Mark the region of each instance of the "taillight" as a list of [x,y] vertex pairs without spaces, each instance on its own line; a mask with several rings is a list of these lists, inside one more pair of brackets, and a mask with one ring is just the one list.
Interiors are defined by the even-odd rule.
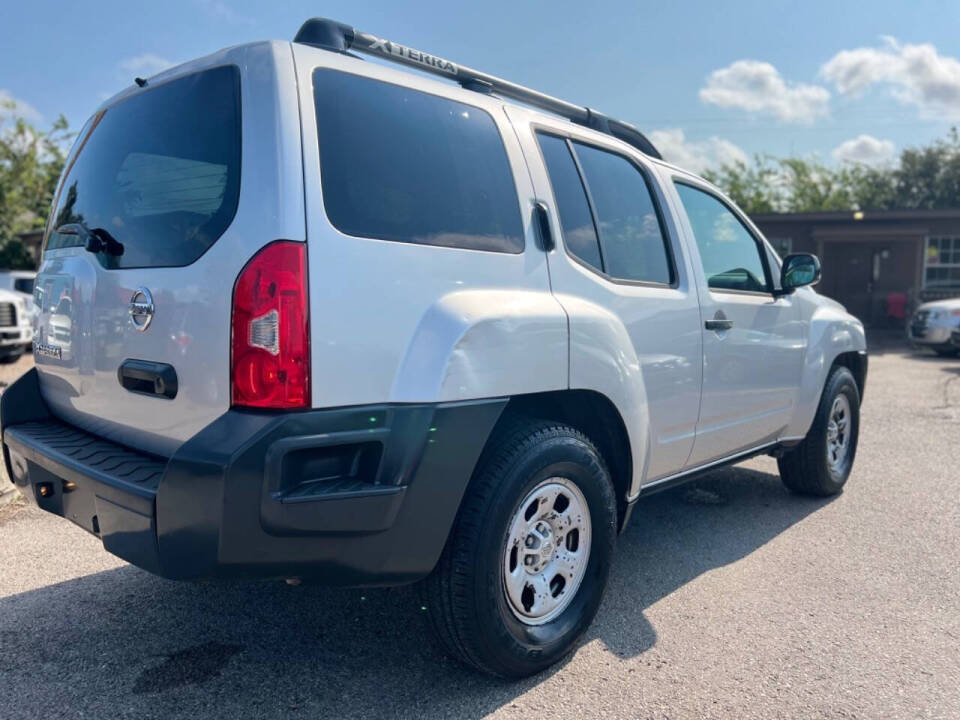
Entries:
[[309,356],[306,249],[302,242],[278,241],[265,247],[249,261],[238,277],[233,293],[231,362],[232,400],[234,405],[267,408],[301,408],[309,405]]

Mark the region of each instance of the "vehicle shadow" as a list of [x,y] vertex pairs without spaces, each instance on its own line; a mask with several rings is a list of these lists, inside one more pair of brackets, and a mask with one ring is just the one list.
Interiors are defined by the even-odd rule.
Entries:
[[[126,566],[0,599],[0,695],[5,717],[41,717],[67,714],[150,717],[289,717],[296,714],[312,717],[481,717],[504,705],[558,670],[512,684],[490,679],[447,659],[428,635],[424,612],[413,589],[342,590],[310,585],[292,587],[279,583],[175,583]],[[584,643],[601,642],[617,657],[632,657],[654,646],[658,637],[643,610],[707,571],[742,559],[829,501],[789,496],[774,474],[743,468],[724,469],[694,484],[652,496],[639,504],[620,542],[605,602]]]

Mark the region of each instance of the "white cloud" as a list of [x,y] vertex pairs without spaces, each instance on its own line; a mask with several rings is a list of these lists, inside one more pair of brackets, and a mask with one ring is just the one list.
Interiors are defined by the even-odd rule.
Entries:
[[819,86],[795,83],[788,84],[774,66],[768,63],[754,60],[739,60],[726,67],[714,71],[708,76],[706,85],[698,92],[701,101],[724,107],[771,114],[784,122],[797,123],[809,123],[819,117],[827,114],[830,95],[828,90]]
[[164,58],[154,54],[147,53],[141,55],[124,59],[119,64],[120,68],[124,71],[129,74],[143,75],[149,77],[173,66],[175,63]]
[[234,24],[249,25],[254,25],[254,19],[239,14],[223,0],[199,0],[200,5],[208,15],[219,20]]
[[683,130],[678,128],[651,131],[648,136],[667,161],[695,173],[700,173],[709,168],[718,168],[724,165],[730,165],[737,162],[748,163],[749,159],[746,153],[736,145],[728,140],[714,136],[702,141],[688,141]]
[[842,143],[832,151],[833,158],[841,162],[848,162],[876,166],[888,164],[895,158],[896,150],[893,141],[879,139],[866,134],[862,134],[857,137],[846,141]]
[[6,115],[10,113],[16,116],[21,117],[29,122],[34,123],[38,122],[42,120],[42,114],[35,108],[27,102],[17,98],[4,89],[0,89],[0,116]]
[[926,115],[946,116],[950,119],[960,119],[960,61],[953,57],[939,54],[936,48],[929,44],[900,44],[895,38],[885,37],[883,46],[876,48],[865,47],[841,51],[822,66],[820,73],[823,78],[833,83],[840,94],[858,95],[873,85],[886,85],[898,101],[916,106]]

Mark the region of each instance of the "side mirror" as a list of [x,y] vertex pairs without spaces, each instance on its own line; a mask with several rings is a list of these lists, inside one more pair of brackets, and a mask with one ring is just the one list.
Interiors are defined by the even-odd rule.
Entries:
[[817,284],[821,277],[821,267],[820,262],[816,255],[805,253],[789,254],[782,262],[780,283],[783,294],[789,294],[797,288]]

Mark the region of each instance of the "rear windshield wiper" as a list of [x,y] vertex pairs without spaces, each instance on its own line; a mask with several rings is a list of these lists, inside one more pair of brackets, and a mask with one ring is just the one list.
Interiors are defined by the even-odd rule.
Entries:
[[124,245],[118,241],[105,228],[89,228],[84,222],[73,222],[61,225],[54,230],[59,234],[81,236],[84,240],[84,246],[87,251],[96,254],[102,252],[108,255],[121,256],[124,251]]

